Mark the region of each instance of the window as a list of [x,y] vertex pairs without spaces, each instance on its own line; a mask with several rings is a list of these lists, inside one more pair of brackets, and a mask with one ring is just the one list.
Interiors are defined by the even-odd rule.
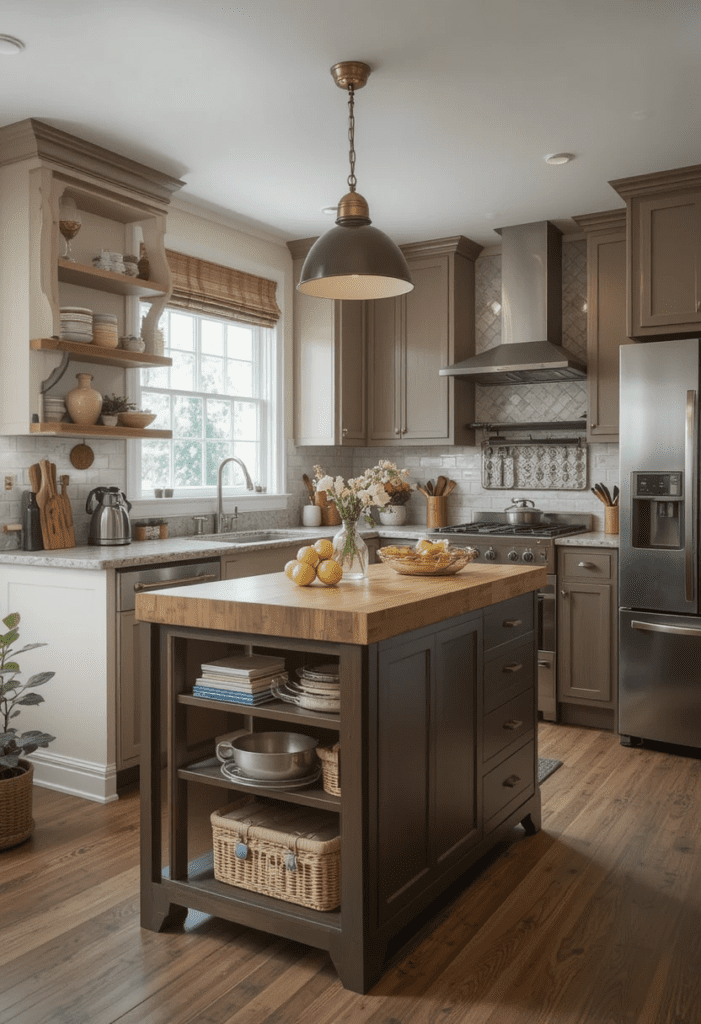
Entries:
[[[167,307],[158,325],[164,332],[164,353],[173,359],[172,367],[140,370],[139,406],[158,414],[151,427],[172,430],[172,440],[145,440],[133,446],[137,464],[132,479],[141,481],[141,496],[151,497],[155,488],[173,488],[176,497],[211,496],[216,488],[218,467],[223,459],[234,454],[244,462],[254,483],[273,494],[278,488],[276,402],[277,330]],[[244,475],[235,464],[228,465],[223,478],[229,494],[247,493]]]

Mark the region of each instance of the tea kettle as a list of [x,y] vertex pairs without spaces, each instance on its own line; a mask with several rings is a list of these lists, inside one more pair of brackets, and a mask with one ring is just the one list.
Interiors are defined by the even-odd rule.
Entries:
[[[88,541],[89,545],[112,546],[131,544],[131,527],[128,512],[132,506],[122,491],[116,487],[99,487],[92,490],[88,496],[86,504],[86,512],[92,513]],[[96,507],[92,506],[95,499]]]

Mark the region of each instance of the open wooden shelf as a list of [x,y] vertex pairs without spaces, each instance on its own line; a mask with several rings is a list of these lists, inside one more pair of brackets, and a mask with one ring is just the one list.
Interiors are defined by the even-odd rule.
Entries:
[[193,763],[178,769],[177,774],[180,779],[234,790],[258,798],[272,799],[302,805],[309,806],[333,812],[339,812],[341,807],[341,798],[328,793],[324,790],[321,777],[316,784],[294,790],[288,789],[257,789],[227,778],[221,771],[221,765],[217,758],[209,758],[202,761]]
[[153,298],[165,294],[167,290],[163,285],[155,282],[138,279],[127,275],[104,270],[63,259],[58,259],[58,277],[59,281],[121,295],[136,296],[146,298]]
[[177,698],[178,703],[187,705],[227,711],[248,716],[280,721],[294,721],[296,726],[305,725],[315,728],[336,731],[340,731],[340,714],[317,712],[299,707],[280,700],[275,700],[259,706],[252,706],[222,701],[211,698],[196,697],[191,694],[179,694]]
[[168,367],[172,365],[172,358],[146,353],[131,352],[121,349],[114,349],[106,348],[90,343],[85,344],[67,341],[52,337],[46,338],[32,339],[29,346],[33,350],[52,351],[67,353],[70,361],[87,362],[94,364],[116,366],[127,368],[141,368]]
[[129,428],[120,426],[110,427],[97,424],[89,426],[63,421],[59,422],[30,423],[30,432],[47,435],[67,435],[85,437],[148,439],[172,439],[172,431],[159,429],[145,429]]

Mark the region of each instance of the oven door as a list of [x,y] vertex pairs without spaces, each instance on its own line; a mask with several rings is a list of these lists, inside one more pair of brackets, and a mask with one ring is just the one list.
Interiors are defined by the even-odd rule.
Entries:
[[538,656],[538,710],[545,721],[557,721],[556,674],[556,598],[557,588],[555,575],[548,575],[546,587],[537,592],[538,621],[537,628]]

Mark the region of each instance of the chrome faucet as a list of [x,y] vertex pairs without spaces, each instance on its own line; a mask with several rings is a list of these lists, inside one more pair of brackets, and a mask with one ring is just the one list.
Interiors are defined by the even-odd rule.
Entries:
[[217,510],[215,520],[215,532],[218,533],[224,532],[223,528],[226,517],[223,512],[222,483],[222,477],[224,468],[228,463],[233,462],[239,465],[243,472],[248,490],[254,490],[254,484],[246,467],[242,460],[235,456],[224,458],[220,464],[218,469],[217,484]]

